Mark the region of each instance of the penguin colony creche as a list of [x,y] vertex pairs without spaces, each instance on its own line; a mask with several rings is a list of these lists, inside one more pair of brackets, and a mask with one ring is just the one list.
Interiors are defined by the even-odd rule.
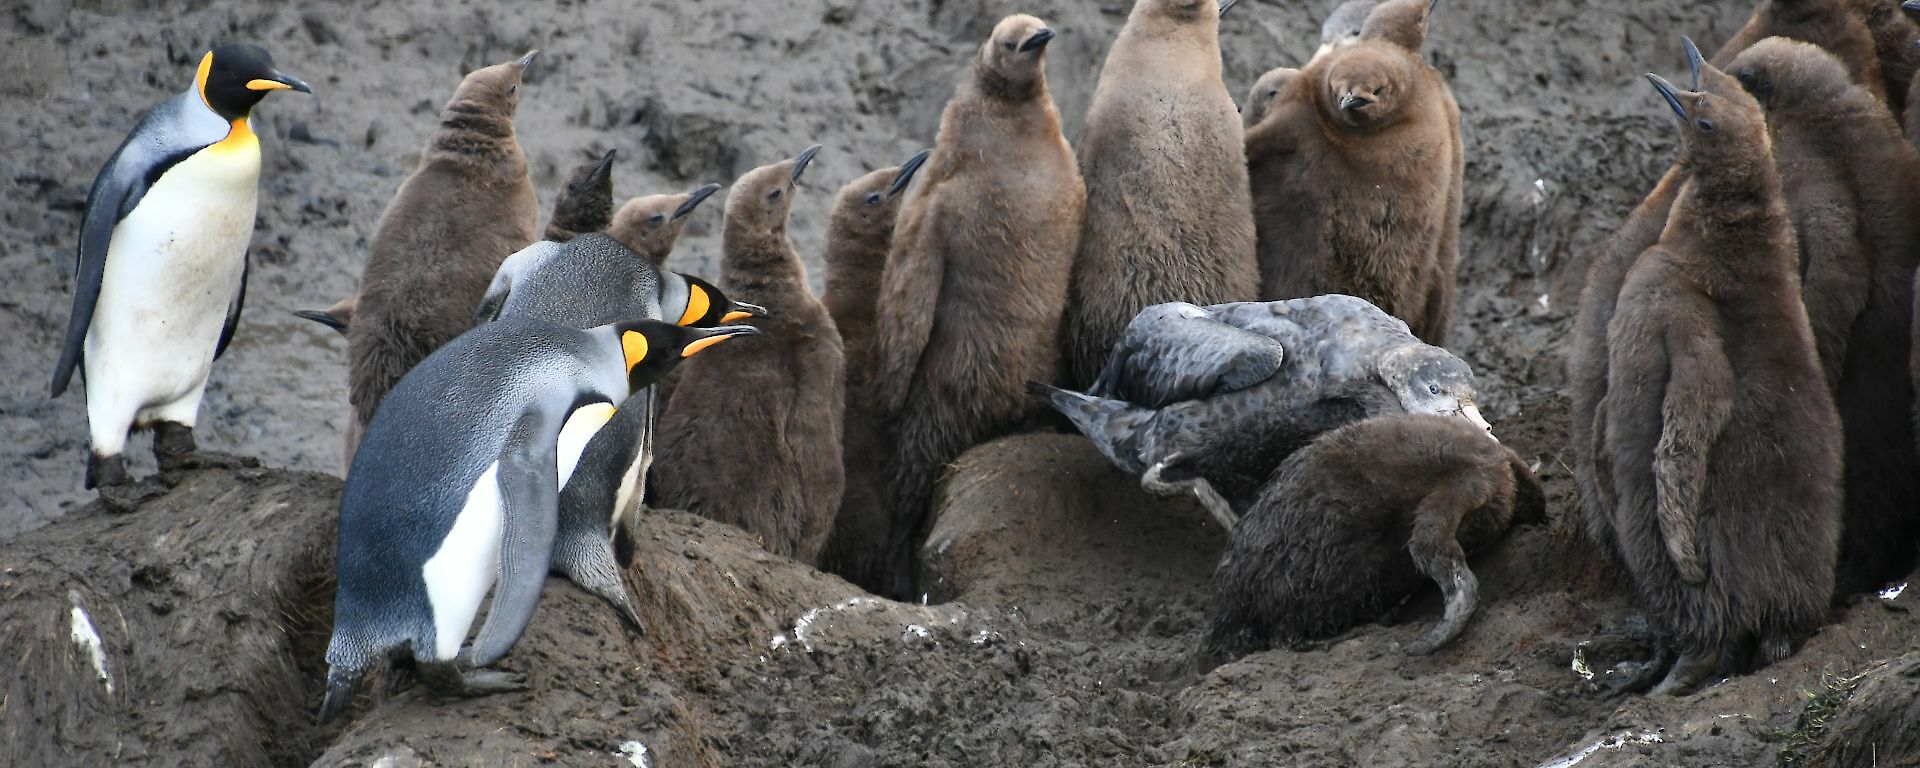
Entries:
[[[380,217],[359,291],[326,310],[297,313],[347,335],[352,389],[326,716],[342,712],[364,672],[410,654],[425,681],[455,693],[488,693],[521,684],[491,669],[527,627],[550,567],[605,599],[639,629],[614,547],[647,496],[749,529],[769,550],[837,570],[873,590],[908,598],[941,469],[975,444],[1035,426],[1049,403],[1151,491],[1195,494],[1236,537],[1217,574],[1212,652],[1343,632],[1429,578],[1447,598],[1441,623],[1410,649],[1425,653],[1459,636],[1478,599],[1464,556],[1545,504],[1527,466],[1487,434],[1467,364],[1441,347],[1452,321],[1464,158],[1458,102],[1422,50],[1431,2],[1351,0],[1329,14],[1313,57],[1259,77],[1236,118],[1221,75],[1219,20],[1233,1],[1138,0],[1102,68],[1076,156],[1045,83],[1044,54],[1056,31],[1030,15],[1002,19],[947,106],[933,150],[845,185],[830,226],[826,302],[814,297],[786,229],[798,181],[819,148],[742,176],[727,195],[723,291],[698,277],[661,271],[688,218],[720,185],[614,201],[610,150],[573,170],[544,228],[513,122],[528,56],[468,74],[445,107],[420,162]],[[1714,672],[1781,660],[1823,621],[1828,603],[1910,570],[1920,529],[1913,294],[1920,237],[1920,156],[1900,138],[1915,135],[1920,1],[1766,0],[1708,64],[1689,41],[1690,87],[1651,80],[1681,121],[1682,155],[1591,262],[1571,343],[1574,466],[1585,534],[1624,576],[1665,642],[1682,653],[1655,693],[1686,693]],[[87,483],[124,507],[155,487],[131,482],[122,455],[129,432],[151,426],[162,472],[232,459],[195,451],[192,431],[211,366],[233,341],[244,297],[261,156],[247,117],[267,92],[310,89],[255,46],[223,43],[202,56],[191,87],[146,114],[93,182],[79,239],[73,307],[52,390],[84,371],[90,436]],[[658,385],[680,361],[731,337],[765,334],[700,355],[668,405]],[[468,635],[489,592],[493,606],[469,646]]]

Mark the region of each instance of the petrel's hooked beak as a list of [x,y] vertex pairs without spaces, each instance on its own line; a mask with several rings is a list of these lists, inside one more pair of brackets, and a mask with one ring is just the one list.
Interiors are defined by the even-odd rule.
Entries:
[[1491,425],[1481,414],[1473,402],[1469,401],[1462,404],[1459,414],[1476,426],[1485,431],[1490,439],[1499,442],[1498,438],[1493,434]]
[[694,191],[688,200],[680,205],[671,216],[672,219],[680,219],[690,214],[704,201],[721,189],[721,185],[714,183],[709,183]]
[[792,173],[791,180],[797,183],[817,153],[822,147],[816,144],[807,148],[795,158],[795,166]]
[[923,166],[930,156],[932,149],[923,149],[907,160],[900,168],[889,188],[888,195],[897,195],[906,188],[912,179]]

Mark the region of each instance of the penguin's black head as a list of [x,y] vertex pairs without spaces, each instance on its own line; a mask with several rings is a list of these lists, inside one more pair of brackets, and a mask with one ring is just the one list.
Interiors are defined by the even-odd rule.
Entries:
[[652,320],[640,320],[617,325],[630,390],[637,391],[659,381],[683,360],[735,336],[758,335],[761,331],[751,326],[725,326],[710,328],[693,328]]
[[210,108],[229,121],[243,119],[271,91],[288,89],[311,94],[311,89],[304,81],[275,69],[271,56],[264,48],[250,44],[227,43],[217,46],[203,56],[196,75],[196,89]]
[[698,277],[682,274],[681,278],[687,283],[688,304],[677,322],[680,326],[708,328],[756,317],[768,317],[767,310],[757,305],[733,301],[716,287]]

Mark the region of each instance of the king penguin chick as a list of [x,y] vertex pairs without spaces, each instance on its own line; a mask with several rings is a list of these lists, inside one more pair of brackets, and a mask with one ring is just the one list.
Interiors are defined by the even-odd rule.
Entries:
[[[662,320],[689,327],[711,327],[765,314],[761,308],[734,302],[716,288],[696,277],[662,272],[607,233],[594,232],[557,245],[551,257],[529,266],[504,295],[489,294],[488,301],[501,306],[500,317],[536,320],[576,328],[591,328],[623,317]],[[654,417],[663,410],[656,391],[669,372],[632,397],[588,442],[581,455],[578,473],[561,489],[559,521],[551,567],[587,591],[609,601],[636,631],[642,627],[622,580],[615,550],[616,533],[632,532],[646,488],[646,472],[651,460]]]
[[1810,43],[1767,37],[1740,54],[1728,68],[1765,109],[1776,163],[1796,233],[1803,299],[1819,357],[1840,416],[1844,441],[1844,514],[1836,591],[1842,595],[1878,589],[1912,571],[1920,538],[1920,460],[1908,408],[1914,389],[1906,367],[1911,348],[1912,283],[1920,248],[1920,157],[1903,140],[1892,114],[1865,89],[1851,82],[1841,62]]
[[1761,0],[1746,23],[1729,38],[1711,58],[1712,65],[1721,69],[1730,65],[1734,57],[1762,39],[1778,36],[1804,41],[1821,47],[1839,58],[1847,68],[1850,79],[1865,88],[1883,103],[1887,103],[1887,93],[1873,31],[1867,25],[1866,15],[1859,6],[1863,2],[1875,2],[1879,0]]
[[688,367],[658,427],[658,452],[651,479],[660,506],[687,510],[741,527],[758,537],[765,549],[814,565],[830,531],[843,489],[841,445],[845,366],[841,340],[824,308],[808,289],[803,267],[786,233],[797,182],[819,148],[815,145],[794,158],[747,172],[729,191],[724,215],[722,278],[729,291],[764,304],[770,316],[755,322],[768,335],[751,343],[733,345]]
[[[1256,127],[1246,152],[1259,177],[1258,205],[1263,296],[1285,298],[1337,293],[1357,295],[1405,322],[1420,339],[1438,345],[1447,333],[1452,290],[1448,238],[1457,238],[1457,223],[1448,223],[1455,163],[1449,114],[1439,76],[1414,53],[1383,39],[1367,39],[1341,48],[1309,66],[1275,103],[1312,105],[1310,111],[1280,110]],[[1377,14],[1397,2],[1376,7]]]
[[892,520],[886,501],[885,466],[890,452],[883,419],[868,399],[880,281],[894,237],[896,219],[907,187],[933,150],[922,150],[898,167],[875,170],[848,183],[838,192],[828,222],[824,260],[827,271],[822,301],[842,338],[845,362],[843,437],[844,492],[833,530],[821,555],[821,567],[875,593],[887,590],[888,541]]
[[55,398],[65,390],[76,367],[82,367],[91,446],[84,487],[122,486],[131,483],[122,452],[132,430],[151,427],[155,432],[154,450],[162,472],[227,458],[197,452],[192,432],[213,362],[230,346],[244,301],[248,269],[246,251],[254,228],[261,161],[259,143],[248,122],[252,109],[272,90],[312,91],[302,80],[277,71],[267,50],[249,44],[223,44],[202,55],[191,86],[148,111],[106,163],[89,191],[76,255],[73,304],[50,390]]
[[914,556],[940,468],[971,447],[1028,426],[1040,406],[1024,393],[1024,381],[1053,379],[1059,371],[1062,306],[1066,303],[1086,194],[1045,80],[1045,50],[1055,33],[1038,18],[1015,14],[998,23],[943,113],[942,124],[922,181],[903,208],[881,286],[871,391],[886,416],[893,445],[887,473],[893,521],[890,538],[895,597],[905,599],[913,593]]
[[1240,119],[1222,81],[1217,17],[1233,5],[1231,0],[1217,6],[1210,0],[1137,0],[1103,67],[1088,111],[1078,153],[1087,193],[1085,223],[1074,265],[1063,339],[1069,381],[1083,386],[1099,374],[1108,352],[1130,320],[1147,306],[1173,300],[1203,305],[1255,299],[1259,289],[1252,210]]
[[[341,497],[334,625],[326,659],[330,666],[321,719],[329,719],[345,708],[365,671],[403,651],[412,656],[426,681],[457,694],[476,695],[525,687],[506,672],[473,670],[502,658],[527,628],[544,586],[556,527],[557,491],[574,474],[586,440],[616,412],[616,406],[683,359],[728,338],[757,333],[751,326],[693,329],[650,320],[625,321],[584,330],[513,318],[478,327],[439,349],[402,378],[369,426]],[[472,647],[460,650],[483,599],[493,589],[492,605]]]
[[1203,308],[1179,302],[1149,307],[1131,322],[1101,375],[1085,394],[1035,384],[1030,388],[1069,419],[1116,467],[1140,478],[1143,489],[1166,497],[1190,491],[1226,530],[1234,529],[1239,509],[1252,500],[1281,461],[1322,432],[1369,417],[1407,413],[1458,416],[1491,435],[1491,427],[1478,412],[1472,369],[1447,351],[1418,341],[1401,321],[1354,296],[1330,295],[1281,301],[1234,303]]
[[359,286],[355,323],[349,327],[349,393],[356,420],[348,429],[348,456],[388,390],[418,361],[471,326],[475,308],[503,259],[534,242],[539,213],[525,158],[515,138],[513,122],[523,73],[536,54],[532,51],[519,60],[482,68],[467,75],[441,113],[440,123],[428,141],[416,170],[402,185],[375,227],[369,258]]
[[672,195],[654,195],[632,198],[620,207],[607,231],[611,235],[645,258],[656,267],[661,267],[671,253],[690,215],[706,200],[723,187],[718,184],[708,184],[690,192]]
[[1796,640],[1821,625],[1832,590],[1840,521],[1841,435],[1833,400],[1821,376],[1811,329],[1794,280],[1794,234],[1760,106],[1734,78],[1706,64],[1690,40],[1684,42],[1695,72],[1693,88],[1684,91],[1651,73],[1649,79],[1681,120],[1690,173],[1658,242],[1627,273],[1609,329],[1610,358],[1605,430],[1597,439],[1607,452],[1613,489],[1615,546],[1644,609],[1682,654],[1654,694],[1684,695],[1713,673],[1724,650],[1757,647],[1762,665],[1788,657]]
[[297,317],[318,323],[331,329],[343,337],[347,334],[358,300],[357,294],[339,300],[325,310],[299,310],[292,313]]
[[1247,651],[1326,638],[1375,619],[1431,580],[1445,596],[1444,617],[1428,632],[1405,647],[1410,654],[1427,655],[1460,635],[1478,606],[1478,584],[1465,559],[1499,541],[1514,522],[1544,522],[1545,496],[1537,478],[1513,451],[1490,441],[1463,420],[1427,415],[1404,415],[1369,419],[1328,432],[1284,462],[1236,530],[1213,578],[1213,607],[1208,652],[1218,662]]

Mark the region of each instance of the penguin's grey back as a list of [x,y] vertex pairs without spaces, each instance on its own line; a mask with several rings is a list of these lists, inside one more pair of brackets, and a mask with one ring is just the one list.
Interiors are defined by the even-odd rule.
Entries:
[[603,232],[580,235],[561,247],[565,249],[516,274],[500,316],[535,319],[575,328],[589,328],[627,318],[661,319],[661,273],[650,261]]

